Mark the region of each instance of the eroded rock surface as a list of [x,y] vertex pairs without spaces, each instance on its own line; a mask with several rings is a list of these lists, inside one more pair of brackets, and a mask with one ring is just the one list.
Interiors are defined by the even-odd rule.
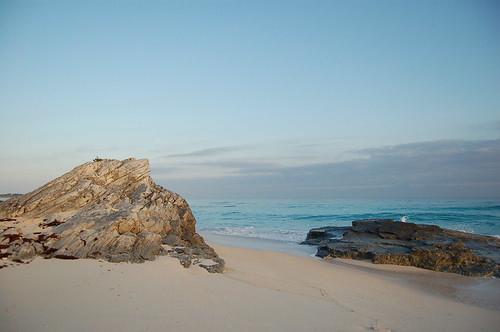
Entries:
[[131,158],[126,160],[100,160],[84,164],[32,192],[0,203],[0,257],[22,262],[28,261],[37,255],[47,258],[63,258],[67,259],[88,258],[104,259],[114,262],[141,262],[154,259],[157,255],[168,254],[178,258],[185,267],[196,263],[212,272],[223,272],[224,262],[194,229],[196,221],[187,202],[180,196],[155,184],[150,175],[148,160],[136,160]]
[[386,219],[372,219],[368,220],[353,221],[351,227],[323,227],[310,230],[303,244],[318,245],[317,256],[323,258],[332,257],[370,260],[375,263],[414,266],[437,271],[450,272],[471,276],[493,276],[500,277],[500,239],[494,237],[479,235],[445,229],[437,226],[398,222]]

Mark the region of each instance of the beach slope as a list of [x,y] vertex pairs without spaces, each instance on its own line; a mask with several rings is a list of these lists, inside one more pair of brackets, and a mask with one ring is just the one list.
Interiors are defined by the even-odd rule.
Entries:
[[492,331],[500,325],[499,280],[474,278],[422,270],[409,267],[381,266],[341,260],[331,262],[279,253],[239,248],[216,246],[216,250],[227,260],[225,274],[211,274],[197,266],[185,269],[174,258],[163,256],[144,264],[116,263],[94,260],[45,260],[38,258],[30,263],[0,269],[0,331],[7,331],[201,331],[458,331]]

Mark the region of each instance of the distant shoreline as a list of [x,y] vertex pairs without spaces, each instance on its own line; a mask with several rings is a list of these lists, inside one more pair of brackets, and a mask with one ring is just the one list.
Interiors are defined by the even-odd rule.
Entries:
[[23,194],[13,193],[7,193],[3,194],[0,194],[0,201],[2,201],[15,197],[20,196]]

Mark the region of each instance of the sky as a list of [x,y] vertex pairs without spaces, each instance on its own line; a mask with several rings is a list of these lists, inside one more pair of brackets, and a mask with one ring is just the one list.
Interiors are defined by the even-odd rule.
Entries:
[[0,1],[0,192],[28,192],[93,157],[124,159],[129,157],[149,158],[155,182],[191,198],[500,198],[500,4],[495,1],[68,1]]

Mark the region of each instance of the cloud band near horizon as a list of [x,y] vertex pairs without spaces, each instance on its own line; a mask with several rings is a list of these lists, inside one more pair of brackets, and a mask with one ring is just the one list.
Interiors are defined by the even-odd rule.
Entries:
[[[289,167],[280,165],[279,162],[259,161],[241,158],[224,158],[214,155],[212,159],[206,154],[199,160],[191,160],[168,166],[153,165],[153,177],[166,186],[189,197],[208,198],[212,197],[285,198],[485,198],[500,198],[500,139],[468,141],[460,140],[447,140],[407,144],[371,149],[354,150],[352,159],[337,162],[315,163]],[[191,177],[184,175],[176,177],[176,172],[196,167],[198,172]],[[215,168],[219,171],[214,174],[210,171]]]

